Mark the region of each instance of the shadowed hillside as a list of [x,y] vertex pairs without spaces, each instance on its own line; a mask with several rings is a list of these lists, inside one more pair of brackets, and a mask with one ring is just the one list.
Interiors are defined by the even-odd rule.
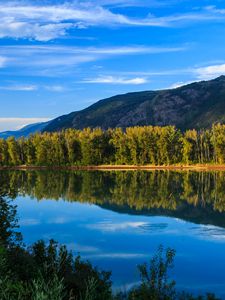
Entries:
[[88,127],[100,127],[104,129],[111,128],[120,127],[124,128],[139,125],[157,125],[161,126],[168,125],[174,125],[183,130],[193,128],[197,129],[210,127],[215,122],[225,123],[225,75],[218,78],[210,81],[196,82],[176,89],[156,91],[149,91],[130,93],[116,96],[102,100],[81,111],[71,113],[67,115],[61,116],[52,121],[44,130],[47,131],[56,131],[68,128],[73,128],[82,129]]

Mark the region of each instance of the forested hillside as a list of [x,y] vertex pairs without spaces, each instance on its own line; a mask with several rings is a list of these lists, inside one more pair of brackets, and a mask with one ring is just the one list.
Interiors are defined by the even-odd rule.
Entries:
[[174,125],[181,130],[209,128],[216,122],[225,123],[225,75],[213,80],[194,83],[175,89],[156,91],[150,91],[131,93],[116,96],[102,100],[81,111],[71,113],[65,116],[61,116],[50,122],[44,130],[49,132],[58,131],[69,128],[82,129],[89,127],[93,128],[98,127],[104,129],[120,127],[125,128],[133,126],[153,125],[158,126]]
[[131,127],[123,131],[121,128],[111,129],[104,131],[100,128],[92,129],[89,128],[82,130],[69,129],[64,131],[51,133],[36,134],[27,139],[21,138],[17,140],[11,137],[6,140],[0,138],[0,166],[6,166],[25,165],[48,166],[96,165],[107,164],[121,164],[144,165],[148,164],[157,165],[188,164],[208,163],[221,164],[225,164],[225,125],[216,124],[210,129],[198,131],[194,130],[188,130],[183,133],[178,129],[173,126],[160,127],[156,126]]

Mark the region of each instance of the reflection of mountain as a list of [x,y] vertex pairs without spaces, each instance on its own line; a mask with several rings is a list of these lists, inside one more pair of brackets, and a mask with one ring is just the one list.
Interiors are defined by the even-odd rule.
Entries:
[[196,206],[191,205],[186,202],[183,206],[178,208],[174,210],[164,209],[157,209],[153,208],[148,210],[147,209],[139,210],[132,209],[128,206],[124,206],[122,207],[114,205],[101,205],[102,208],[111,210],[118,213],[125,213],[134,215],[157,216],[164,216],[181,219],[190,222],[198,224],[211,225],[217,226],[225,228],[225,212],[220,212],[216,211],[209,205],[208,207]]
[[146,172],[142,171],[122,172],[77,172],[61,171],[57,172],[53,171],[2,171],[0,175],[0,186],[14,198],[18,194],[26,194],[39,200],[46,199],[52,199],[57,200],[62,198],[68,201],[77,201],[96,204],[104,208],[122,213],[169,216],[203,224],[210,224],[225,227],[225,172],[185,172],[163,171]]

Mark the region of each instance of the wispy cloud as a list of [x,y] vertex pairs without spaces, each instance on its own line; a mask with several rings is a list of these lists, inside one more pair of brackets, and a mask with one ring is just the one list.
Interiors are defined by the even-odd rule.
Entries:
[[207,80],[212,79],[221,75],[225,75],[225,64],[220,64],[216,65],[212,65],[204,67],[197,68],[193,71],[196,73],[198,79]]
[[12,85],[10,86],[0,86],[0,90],[15,91],[23,91],[28,92],[37,90],[39,88],[35,85]]
[[100,230],[106,232],[110,232],[127,230],[130,229],[135,230],[135,229],[139,230],[143,228],[143,226],[146,226],[150,223],[144,222],[130,222],[114,223],[110,221],[103,221],[105,222],[100,222],[96,224],[89,224],[88,227],[92,229],[95,229]]
[[210,6],[206,6],[205,9],[207,11],[208,11],[212,13],[225,15],[225,9],[221,8],[220,9],[218,8],[214,5]]
[[178,82],[177,82],[174,83],[167,88],[171,89],[175,89],[186,85],[190,84],[194,82],[196,82],[196,80],[191,80],[193,81]]
[[14,84],[12,85],[5,85],[0,86],[0,92],[1,90],[5,91],[26,92],[31,92],[39,90],[45,90],[51,92],[62,92],[66,90],[64,86],[60,85],[44,85],[26,84],[21,85],[19,84]]
[[131,85],[138,85],[147,83],[149,81],[145,78],[140,77],[132,78],[125,78],[121,77],[105,76],[100,76],[94,79],[86,79],[80,82],[87,83],[97,83],[110,84],[114,84]]
[[[164,0],[144,0],[146,1],[140,0],[93,0],[92,3],[94,3],[97,5],[103,6],[118,7],[154,7],[165,6],[169,4],[169,2],[168,2]],[[170,3],[172,3],[176,2],[174,0],[170,0]]]
[[3,68],[4,67],[7,60],[5,57],[0,56],[0,68]]
[[47,91],[54,92],[63,92],[65,91],[65,87],[60,85],[47,85],[49,86],[44,86],[44,87]]
[[134,25],[138,26],[143,25],[150,26],[156,26],[160,23],[156,20],[147,21],[130,19],[129,17],[119,14],[112,13],[111,11],[101,6],[94,6],[89,3],[83,4],[77,2],[76,4],[70,4],[66,3],[58,5],[49,5],[41,6],[29,4],[27,5],[22,5],[18,3],[0,4],[0,16],[1,20],[0,29],[0,38],[6,37],[34,39],[40,41],[47,41],[64,36],[67,32],[68,29],[76,28],[83,29],[90,26]]
[[22,46],[2,46],[0,49],[0,54],[2,57],[6,57],[6,62],[4,62],[5,69],[7,67],[17,68],[22,70],[22,72],[29,68],[32,70],[32,75],[39,68],[44,76],[47,69],[47,72],[54,76],[55,72],[51,72],[53,68],[57,68],[70,69],[78,65],[119,56],[138,55],[148,55],[160,53],[165,53],[185,51],[188,47],[149,47],[145,46],[109,47],[83,47],[61,46],[54,46],[50,45],[40,46],[33,46],[26,45]]
[[[60,4],[36,5],[31,2],[23,5],[19,2],[13,2],[5,3],[0,5],[0,16],[1,20],[0,29],[0,38],[9,37],[18,39],[19,38],[33,39],[40,41],[47,41],[65,36],[70,29],[84,29],[91,26],[100,26],[104,27],[111,26],[129,26],[162,27],[178,26],[186,22],[191,23],[193,22],[223,20],[224,18],[222,12],[216,9],[206,9],[195,12],[189,12],[180,14],[165,16],[155,16],[150,14],[145,17],[136,18],[132,18],[126,15],[113,12],[105,5],[114,4],[126,6],[140,5],[141,1],[96,1],[92,2],[88,1],[62,2]],[[156,3],[160,1],[153,1]]]
[[177,81],[168,87],[169,88],[175,88],[188,84],[202,80],[208,80],[213,79],[222,75],[225,75],[225,64],[222,60],[221,63],[213,64],[212,63],[212,62],[205,63],[204,66],[192,66],[185,68],[170,69],[166,70],[154,71],[154,70],[135,72],[130,71],[128,72],[115,72],[114,71],[113,76],[138,76],[142,77],[142,76],[146,78],[156,76],[171,76],[184,75],[189,77],[191,79],[184,81]]

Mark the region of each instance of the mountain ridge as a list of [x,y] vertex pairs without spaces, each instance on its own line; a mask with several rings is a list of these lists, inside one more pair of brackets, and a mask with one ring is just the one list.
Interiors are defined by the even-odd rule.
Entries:
[[215,79],[207,81],[194,82],[177,88],[151,91],[131,92],[125,94],[121,94],[100,100],[84,109],[60,116],[48,122],[31,124],[16,131],[6,131],[0,133],[0,138],[7,138],[12,135],[17,138],[22,137],[27,137],[31,134],[38,132],[49,132],[60,131],[69,128],[83,129],[88,126],[92,128],[99,127],[105,129],[118,127],[127,128],[125,127],[150,125],[157,126],[174,125],[181,130],[192,129],[198,129],[211,127],[213,123],[225,123],[225,76],[223,75]]
[[152,91],[132,92],[118,95],[103,99],[80,111],[71,112],[70,114],[61,116],[53,120],[45,127],[44,131],[57,131],[70,128],[82,129],[86,127],[100,127],[104,129],[119,127],[124,128],[134,126],[152,125],[157,126],[174,125],[182,130],[193,128],[197,129],[210,127],[214,123],[218,122],[225,123],[225,76],[221,76],[215,79],[207,81],[196,82],[173,89],[169,89]]

